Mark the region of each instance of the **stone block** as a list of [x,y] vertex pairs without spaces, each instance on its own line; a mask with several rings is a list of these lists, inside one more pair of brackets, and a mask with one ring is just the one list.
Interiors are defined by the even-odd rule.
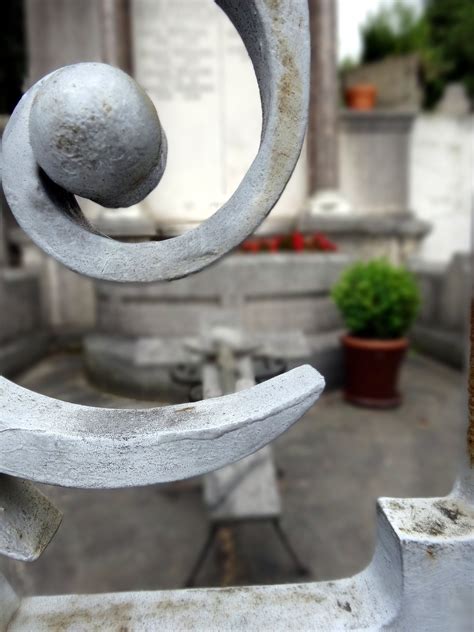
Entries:
[[339,151],[340,169],[340,189],[356,213],[364,214],[383,215],[405,212],[409,209],[408,168],[410,134],[414,118],[413,114],[376,111],[368,112],[346,111],[341,114],[340,123],[341,130]]

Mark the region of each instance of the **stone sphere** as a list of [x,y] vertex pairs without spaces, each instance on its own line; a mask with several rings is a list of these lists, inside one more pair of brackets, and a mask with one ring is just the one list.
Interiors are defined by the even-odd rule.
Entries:
[[158,183],[165,169],[167,144],[153,103],[140,86],[124,72],[108,65],[97,63],[82,63],[61,68],[42,80],[32,104],[29,123],[30,139],[35,158],[39,165],[54,182],[71,193],[87,198],[107,207],[114,208],[130,206],[142,200]]

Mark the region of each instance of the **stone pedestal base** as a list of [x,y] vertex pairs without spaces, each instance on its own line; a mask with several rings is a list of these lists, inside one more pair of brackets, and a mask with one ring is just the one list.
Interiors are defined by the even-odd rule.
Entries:
[[[188,337],[174,338],[140,337],[134,338],[96,334],[87,336],[84,341],[84,351],[86,370],[91,380],[106,390],[143,399],[161,399],[168,402],[180,402],[189,401],[192,387],[200,383],[200,357],[188,350],[198,338]],[[288,370],[307,363],[312,365],[325,376],[327,387],[341,386],[343,376],[342,352],[339,339],[342,332],[338,330],[309,336],[296,332],[288,334],[256,334],[248,337],[259,348],[254,359],[256,373],[265,372],[265,359],[281,359]]]

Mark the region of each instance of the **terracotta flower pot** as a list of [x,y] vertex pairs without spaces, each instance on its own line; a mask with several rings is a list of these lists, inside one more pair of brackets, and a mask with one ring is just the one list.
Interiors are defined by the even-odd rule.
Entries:
[[358,84],[346,88],[345,93],[347,107],[354,110],[369,111],[374,109],[376,101],[376,88],[370,84]]
[[397,389],[399,370],[409,344],[406,338],[390,340],[382,340],[366,339],[347,335],[342,337],[342,342],[345,354],[346,375],[345,394],[346,400],[359,405],[377,408],[389,408],[398,406],[401,402],[401,397]]

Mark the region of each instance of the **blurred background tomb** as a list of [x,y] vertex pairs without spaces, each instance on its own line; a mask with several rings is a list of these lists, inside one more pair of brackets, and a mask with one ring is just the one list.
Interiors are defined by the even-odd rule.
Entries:
[[[0,373],[35,391],[72,402],[110,407],[143,407],[194,400],[204,361],[195,348],[217,325],[242,330],[252,350],[252,374],[270,377],[272,367],[292,368],[308,361],[325,376],[328,388],[319,406],[276,443],[271,456],[272,482],[281,501],[282,525],[314,579],[332,579],[356,573],[370,561],[375,541],[374,500],[380,496],[429,496],[447,494],[455,478],[460,445],[470,277],[469,244],[474,158],[473,97],[454,48],[446,53],[461,70],[437,78],[436,90],[423,74],[427,35],[398,47],[393,42],[375,54],[370,44],[386,11],[396,36],[399,3],[309,0],[312,43],[311,96],[308,131],[303,152],[285,193],[255,235],[229,256],[201,273],[169,284],[128,285],[87,279],[74,274],[37,249],[16,224],[3,198],[0,226]],[[9,0],[2,3],[4,51],[1,82],[2,130],[22,92],[51,70],[80,61],[103,61],[128,71],[151,96],[169,140],[168,166],[160,186],[141,203],[129,209],[109,210],[82,199],[81,206],[97,230],[120,240],[142,241],[166,239],[196,227],[228,199],[255,157],[261,126],[259,96],[251,62],[232,24],[214,3],[204,0]],[[200,478],[178,484],[105,492],[47,489],[65,514],[65,523],[46,553],[35,565],[1,561],[13,583],[22,595],[182,587],[213,520],[203,500]],[[410,334],[411,350],[400,377],[404,400],[400,408],[384,411],[355,409],[341,399],[345,363],[340,338],[346,328],[330,293],[346,268],[355,262],[381,257],[408,268],[416,277],[422,304]],[[266,525],[247,524],[218,537],[213,558],[198,577],[202,585],[273,583],[300,580],[294,565]],[[406,1],[417,34],[444,0]],[[474,41],[472,18],[460,36]]]

